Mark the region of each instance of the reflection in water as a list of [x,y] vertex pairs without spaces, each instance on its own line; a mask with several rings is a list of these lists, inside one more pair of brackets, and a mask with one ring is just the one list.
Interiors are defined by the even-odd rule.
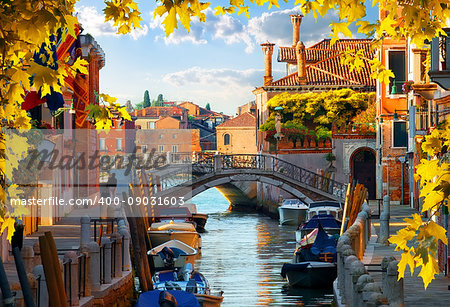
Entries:
[[294,226],[279,226],[278,221],[258,214],[233,212],[227,211],[229,205],[225,198],[215,189],[210,189],[197,196],[192,201],[197,204],[198,211],[209,215],[206,227],[207,233],[202,234],[202,257],[196,261],[196,268],[209,280],[213,292],[224,291],[224,300],[221,306],[319,306],[330,305],[333,299],[332,289],[294,289],[287,287],[287,282],[281,277],[280,273],[283,263],[291,261],[295,247],[295,241]]

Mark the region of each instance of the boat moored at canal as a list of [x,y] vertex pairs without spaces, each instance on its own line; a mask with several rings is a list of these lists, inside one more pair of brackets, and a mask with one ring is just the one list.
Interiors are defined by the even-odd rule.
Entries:
[[337,201],[331,201],[325,200],[327,201],[323,201],[311,202],[309,205],[308,216],[308,220],[310,220],[313,216],[326,214],[327,215],[332,215],[336,220],[341,221],[342,219],[342,214],[343,212],[341,203]]
[[306,220],[308,210],[308,206],[303,203],[298,199],[286,199],[282,201],[282,205],[278,208],[280,225],[298,225]]
[[153,259],[153,264],[156,271],[172,268],[179,268],[183,267],[187,263],[191,263],[193,266],[197,255],[197,250],[186,244],[178,240],[171,240],[155,247],[146,253]]
[[192,223],[180,222],[174,222],[173,220],[161,222],[152,223],[148,230],[148,233],[152,246],[158,246],[168,241],[173,240],[177,240],[182,242],[195,249],[201,249],[201,241],[195,227]]
[[337,276],[336,255],[336,250],[337,240],[336,236],[329,236],[321,225],[320,219],[318,219],[318,227],[305,237],[306,244],[302,244],[295,250],[293,263],[285,263],[282,268],[281,275],[286,278],[290,286],[295,287],[304,287],[308,288],[325,287],[330,287]]

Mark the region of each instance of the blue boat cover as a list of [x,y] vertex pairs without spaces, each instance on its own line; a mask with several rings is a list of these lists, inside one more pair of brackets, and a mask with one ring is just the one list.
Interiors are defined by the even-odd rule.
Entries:
[[336,220],[332,215],[322,214],[321,214],[313,216],[307,223],[303,225],[302,229],[313,229],[318,228],[319,222],[320,219],[320,224],[325,228],[340,228],[340,226]]
[[288,271],[295,271],[302,272],[306,271],[307,267],[309,264],[309,262],[303,262],[299,263],[295,263],[293,264],[289,263],[285,263],[282,268],[281,273],[282,277],[285,278]]
[[322,227],[322,220],[320,220],[319,225],[319,230],[317,234],[316,238],[312,246],[311,247],[311,251],[314,255],[318,255],[320,253],[336,253],[336,250],[337,242],[333,236],[329,236]]
[[[200,307],[200,305],[194,294],[183,291],[175,290],[168,290],[168,292],[174,296],[176,300],[179,307]],[[136,307],[160,307],[159,301],[160,293],[164,291],[161,290],[152,290],[154,291],[143,292],[139,297]]]

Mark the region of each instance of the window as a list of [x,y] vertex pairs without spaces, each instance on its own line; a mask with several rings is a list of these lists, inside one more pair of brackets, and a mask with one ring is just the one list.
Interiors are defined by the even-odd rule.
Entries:
[[177,153],[178,151],[178,146],[176,145],[172,145],[172,151],[173,153]]
[[395,74],[395,79],[391,79],[389,85],[389,91],[388,95],[392,93],[392,88],[395,82],[397,94],[402,94],[402,86],[406,80],[406,76],[405,55],[405,51],[388,51],[388,68]]
[[159,137],[159,139],[163,139],[163,134],[160,134]]
[[147,151],[147,145],[142,145],[141,147],[142,153],[146,153]]
[[105,139],[104,138],[100,138],[99,141],[99,150],[101,151],[105,151],[106,149],[105,143]]
[[225,134],[224,137],[224,145],[230,145],[230,136],[229,134]]
[[406,148],[408,143],[408,133],[406,123],[406,121],[393,121],[393,145],[392,147],[402,148]]
[[150,122],[149,125],[150,130],[151,129],[155,129],[155,122]]
[[116,146],[117,150],[121,150],[123,149],[122,146],[122,138],[117,138],[116,141]]
[[178,138],[177,137],[177,134],[173,134],[172,137],[174,139]]
[[160,152],[164,152],[164,145],[158,145],[158,151]]

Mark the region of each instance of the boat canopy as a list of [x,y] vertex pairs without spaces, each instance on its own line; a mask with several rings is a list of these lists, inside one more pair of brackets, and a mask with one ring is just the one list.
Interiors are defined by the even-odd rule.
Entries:
[[328,214],[317,214],[319,215],[314,215],[309,221],[304,224],[303,223],[303,227],[298,227],[303,230],[306,229],[314,229],[319,227],[319,220],[323,228],[340,228],[339,224],[333,216]]
[[313,202],[309,204],[309,207],[310,209],[320,207],[332,207],[341,208],[341,203],[336,201],[320,201],[316,202]]
[[160,306],[160,301],[161,293],[169,293],[175,298],[178,307],[199,307],[201,306],[198,301],[194,294],[185,291],[173,290],[169,290],[165,291],[161,290],[152,290],[154,291],[143,292],[139,297],[136,307]]

